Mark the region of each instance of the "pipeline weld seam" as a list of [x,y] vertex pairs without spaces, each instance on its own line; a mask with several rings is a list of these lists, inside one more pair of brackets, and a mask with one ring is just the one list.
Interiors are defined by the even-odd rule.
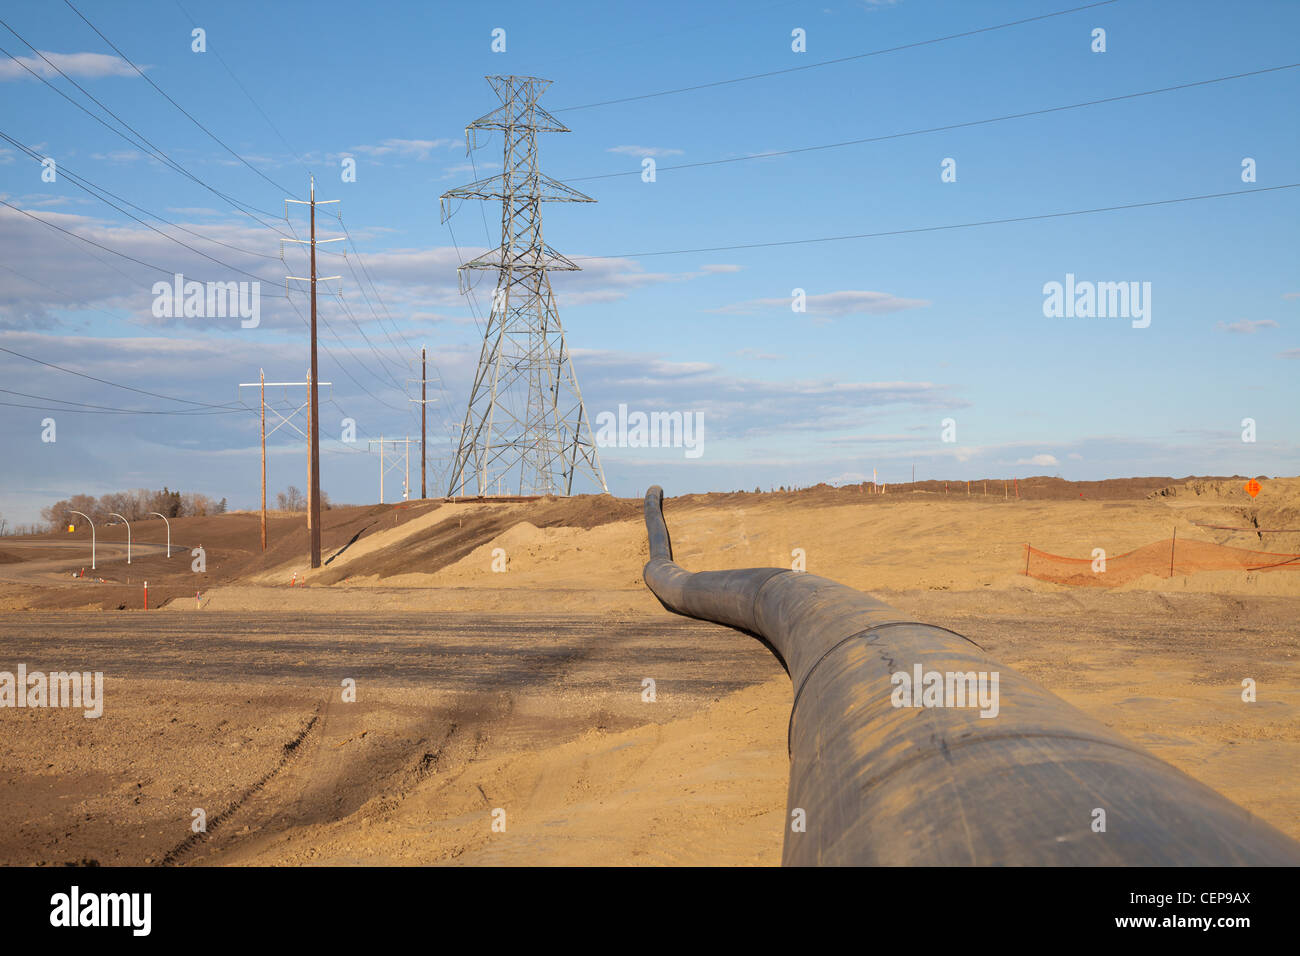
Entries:
[[751,610],[748,621],[752,624],[756,624],[757,620],[757,610],[760,596],[771,581],[778,577],[788,574],[794,574],[795,572],[782,569],[774,569],[775,573],[769,575],[755,591],[751,606]]

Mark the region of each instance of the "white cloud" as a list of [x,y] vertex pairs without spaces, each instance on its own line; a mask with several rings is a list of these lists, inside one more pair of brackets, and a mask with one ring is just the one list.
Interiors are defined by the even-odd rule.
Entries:
[[[55,77],[61,71],[71,77],[92,78],[114,76],[136,76],[136,71],[126,61],[116,56],[99,53],[58,53],[40,50],[41,56],[21,56],[0,62],[0,81],[14,80],[32,76],[28,69],[43,77]],[[142,66],[141,70],[147,70],[148,66]]]
[[[845,290],[806,296],[806,313],[815,317],[856,315],[863,314],[886,314],[931,305],[929,300],[903,298],[888,293],[871,291]],[[750,300],[728,305],[708,311],[726,314],[752,314],[759,311],[779,309],[789,311],[792,306],[793,297],[779,297]]]
[[918,436],[902,434],[857,434],[855,435],[840,436],[824,439],[825,443],[833,445],[871,443],[915,442],[923,440]]
[[499,162],[488,160],[457,164],[447,167],[438,179],[444,180],[456,177],[466,177],[469,173],[480,178],[486,178],[485,173],[502,167]]
[[1280,324],[1272,320],[1252,320],[1243,319],[1230,323],[1219,322],[1217,326],[1220,330],[1238,334],[1253,334],[1261,329],[1268,328],[1278,328]]
[[98,161],[123,162],[130,162],[143,158],[144,154],[134,150],[116,150],[105,153],[92,153],[91,158]]
[[1048,454],[1038,454],[1028,458],[1018,459],[1014,464],[1021,465],[1050,466],[1054,466],[1059,464],[1058,460],[1052,455]]
[[378,144],[365,144],[351,147],[350,151],[374,157],[389,156],[397,156],[427,161],[435,150],[460,145],[460,141],[449,139],[437,139],[429,140],[390,138],[382,141]]
[[625,154],[643,157],[653,157],[657,158],[683,154],[683,150],[670,148],[636,146],[638,145],[622,145],[606,149],[608,152]]

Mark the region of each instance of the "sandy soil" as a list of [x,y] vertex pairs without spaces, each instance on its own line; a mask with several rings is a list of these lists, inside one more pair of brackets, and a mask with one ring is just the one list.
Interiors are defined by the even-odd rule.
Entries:
[[[1199,480],[1131,499],[1071,498],[1005,500],[995,494],[897,492],[875,495],[841,488],[824,494],[712,495],[670,500],[664,505],[678,562],[693,570],[792,565],[795,549],[802,549],[806,569],[865,590],[1024,590],[1044,594],[1072,590],[1024,576],[1025,544],[1060,555],[1088,558],[1098,546],[1115,555],[1177,533],[1179,539],[1300,554],[1300,531],[1260,533],[1259,528],[1300,528],[1300,479],[1272,479],[1254,501],[1233,480]],[[545,595],[546,607],[650,612],[659,605],[643,586],[640,572],[648,555],[639,507],[600,514],[600,523],[543,526],[537,502],[497,505],[448,504],[413,521],[374,533],[338,555],[325,569],[304,572],[306,584],[331,583],[328,596],[315,589],[296,593],[286,586],[295,574],[303,581],[302,561],[285,563],[232,587],[213,588],[205,596],[213,609],[305,608],[321,601],[327,607],[473,608],[488,611],[535,608],[538,592]],[[1251,573],[1221,571],[1144,577],[1125,588],[1144,591],[1300,596],[1300,568]],[[1203,526],[1221,525],[1250,530],[1231,532]],[[365,594],[365,588],[384,589],[382,598]],[[176,602],[178,610],[192,609],[192,602]]]
[[[13,726],[0,739],[0,861],[20,864],[401,863],[779,863],[786,775],[783,726],[792,695],[781,667],[758,642],[725,628],[662,615],[653,620],[498,618],[486,624],[480,614],[318,615],[208,613],[196,616],[38,612],[0,615],[0,654],[40,670],[63,669],[72,658],[107,674],[104,716],[88,721],[79,710],[10,710],[1,715]],[[207,813],[207,832],[190,830],[195,807]],[[355,680],[355,703],[343,700],[342,679]],[[505,831],[492,830],[492,811],[505,810]]]
[[[182,569],[164,613],[11,612],[0,617],[0,666],[96,667],[108,674],[110,708],[98,722],[62,711],[0,711],[17,728],[0,749],[0,861],[138,863],[778,863],[783,832],[789,683],[777,661],[753,638],[669,616],[640,583],[646,552],[639,502],[579,499],[437,505],[338,514],[327,538],[330,564],[302,580],[301,530],[284,518],[280,546],[264,558],[248,548],[249,523],[222,540],[216,525],[203,532],[234,560],[205,580],[199,610]],[[677,560],[694,570],[789,564],[798,547],[809,570],[876,593],[907,614],[969,634],[993,655],[1300,839],[1300,573],[1218,572],[1142,578],[1121,588],[1067,588],[1023,576],[1024,545],[1086,558],[1095,546],[1116,553],[1171,536],[1295,554],[1300,529],[1300,479],[1271,479],[1253,501],[1234,479],[1083,487],[1022,484],[1022,501],[939,489],[876,495],[856,489],[687,497],[666,503]],[[50,556],[5,540],[0,601],[16,607],[104,605],[104,584],[23,581],[23,564]],[[202,805],[216,822],[205,835],[189,833],[189,810]],[[354,705],[340,701],[339,680],[354,674],[362,691]],[[643,676],[660,684],[656,704],[641,701]],[[1256,704],[1239,699],[1245,676],[1259,683]],[[494,809],[505,810],[506,831],[490,829]]]

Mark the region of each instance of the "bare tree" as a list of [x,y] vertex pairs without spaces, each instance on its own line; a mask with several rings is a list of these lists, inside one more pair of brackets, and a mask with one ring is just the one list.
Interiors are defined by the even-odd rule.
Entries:
[[215,513],[215,502],[207,496],[199,493],[188,493],[182,496],[182,516],[204,516]]
[[277,498],[278,511],[299,512],[306,509],[306,499],[303,493],[296,486],[290,485],[287,491],[278,493]]

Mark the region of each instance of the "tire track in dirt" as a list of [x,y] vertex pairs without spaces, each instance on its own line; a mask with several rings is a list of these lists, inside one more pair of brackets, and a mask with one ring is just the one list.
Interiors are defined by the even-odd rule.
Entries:
[[183,856],[199,844],[207,840],[252,797],[262,791],[265,786],[280,773],[289,762],[301,752],[301,748],[316,728],[321,716],[321,708],[318,704],[317,710],[298,733],[282,749],[281,757],[277,764],[240,795],[236,800],[216,815],[208,819],[204,830],[192,833],[164,855],[159,865],[164,866],[174,865]]

